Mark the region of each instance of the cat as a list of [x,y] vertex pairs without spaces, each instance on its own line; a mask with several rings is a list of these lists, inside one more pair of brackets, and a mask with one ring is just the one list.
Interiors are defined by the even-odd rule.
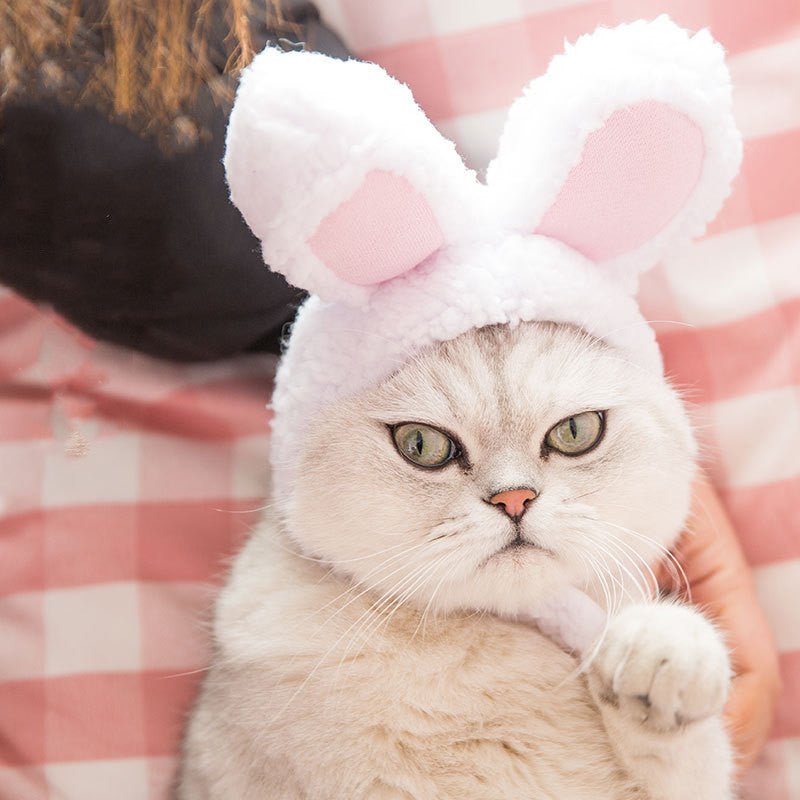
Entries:
[[[294,482],[279,514],[269,511],[236,560],[215,609],[212,662],[188,724],[176,793],[177,800],[366,799],[732,800],[732,754],[721,716],[730,683],[730,667],[722,636],[698,611],[673,601],[651,599],[649,566],[674,543],[687,517],[697,449],[683,404],[666,379],[628,360],[619,350],[572,325],[530,322],[478,328],[422,351],[381,383],[332,405],[310,424]],[[607,623],[582,659],[520,619],[533,617],[567,586],[579,587],[608,613]]]

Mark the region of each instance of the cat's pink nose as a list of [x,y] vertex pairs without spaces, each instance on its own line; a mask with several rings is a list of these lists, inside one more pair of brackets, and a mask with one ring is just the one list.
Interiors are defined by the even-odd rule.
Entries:
[[489,500],[490,504],[503,506],[505,513],[513,519],[519,519],[524,513],[528,503],[536,498],[538,493],[534,490],[529,488],[520,488],[512,490],[501,492],[492,496]]

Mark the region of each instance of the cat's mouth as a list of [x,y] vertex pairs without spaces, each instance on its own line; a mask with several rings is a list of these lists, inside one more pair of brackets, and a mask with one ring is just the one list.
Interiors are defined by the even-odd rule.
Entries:
[[499,549],[490,557],[493,558],[507,554],[519,556],[524,554],[529,551],[535,551],[543,553],[552,557],[556,557],[554,552],[532,540],[522,535],[521,531],[517,528],[514,538]]

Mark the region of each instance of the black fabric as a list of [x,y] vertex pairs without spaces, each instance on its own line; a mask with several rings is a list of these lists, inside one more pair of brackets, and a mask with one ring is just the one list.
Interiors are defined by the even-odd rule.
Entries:
[[[196,109],[209,136],[184,152],[167,155],[153,137],[140,136],[96,111],[64,105],[55,97],[18,97],[4,107],[0,119],[0,281],[33,300],[47,303],[91,336],[174,360],[210,360],[249,350],[278,351],[281,327],[292,318],[302,295],[264,265],[257,242],[229,200],[221,163],[227,114],[201,92]],[[310,46],[341,58],[348,55],[340,41],[322,25],[312,3],[294,3],[293,14]],[[261,45],[280,36],[261,27]]]

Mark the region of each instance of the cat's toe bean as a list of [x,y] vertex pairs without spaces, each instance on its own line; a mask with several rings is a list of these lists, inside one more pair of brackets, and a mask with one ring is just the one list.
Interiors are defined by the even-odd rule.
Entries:
[[725,647],[713,626],[698,613],[684,606],[655,604],[629,607],[618,614],[611,621],[592,668],[600,702],[613,706],[630,719],[657,730],[670,731],[720,712],[727,696],[730,680],[730,670]]

